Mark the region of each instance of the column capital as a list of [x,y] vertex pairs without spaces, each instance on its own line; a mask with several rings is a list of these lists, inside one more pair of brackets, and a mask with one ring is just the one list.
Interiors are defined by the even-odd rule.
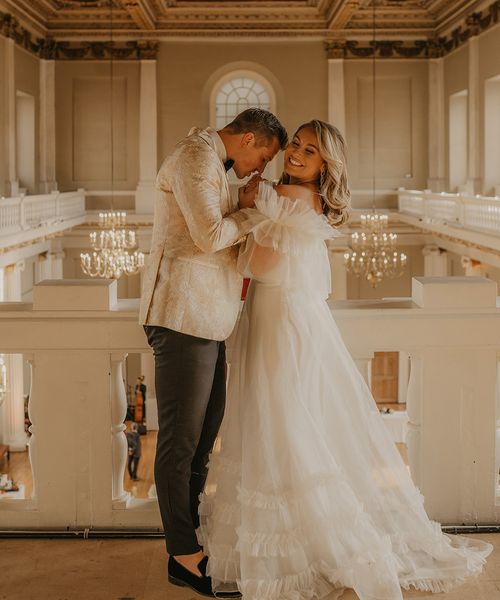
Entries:
[[4,271],[6,275],[11,275],[17,272],[23,272],[25,269],[25,263],[24,259],[19,261],[8,265],[4,267]]
[[429,245],[425,245],[422,249],[422,254],[425,256],[439,256],[446,253],[446,251],[434,244],[427,244]]

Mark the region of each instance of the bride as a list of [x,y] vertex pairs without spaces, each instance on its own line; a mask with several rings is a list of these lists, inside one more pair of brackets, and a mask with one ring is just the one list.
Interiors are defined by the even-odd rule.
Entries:
[[422,499],[386,429],[371,393],[344,344],[326,301],[330,288],[330,270],[325,240],[340,234],[334,228],[347,220],[350,202],[346,171],[344,141],[336,128],[315,119],[299,128],[286,150],[283,183],[274,188],[266,182],[250,182],[246,194],[256,194],[255,209],[246,209],[253,228],[239,256],[239,272],[252,279],[241,319],[234,336],[226,413],[220,432],[220,449],[211,456],[207,485],[200,502],[200,542],[209,558],[207,570],[215,592],[230,589],[235,580],[245,600],[303,600],[340,598],[344,588],[353,588],[361,600],[402,600],[401,587],[436,592],[446,591],[469,576],[480,572],[492,547],[487,543],[442,533],[439,524],[428,519]]

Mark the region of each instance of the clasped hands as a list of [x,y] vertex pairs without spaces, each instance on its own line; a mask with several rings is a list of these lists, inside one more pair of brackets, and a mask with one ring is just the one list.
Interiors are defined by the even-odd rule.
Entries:
[[247,208],[253,208],[255,205],[255,198],[257,194],[259,183],[264,180],[259,173],[254,174],[246,184],[238,189],[238,200],[240,209]]

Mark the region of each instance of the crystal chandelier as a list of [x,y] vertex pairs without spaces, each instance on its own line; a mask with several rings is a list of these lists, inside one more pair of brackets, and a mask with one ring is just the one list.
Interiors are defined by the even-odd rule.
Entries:
[[99,214],[99,231],[90,232],[90,242],[93,252],[80,254],[82,270],[91,277],[97,277],[117,279],[123,274],[131,275],[137,273],[144,265],[144,254],[136,249],[136,239],[134,231],[125,229],[126,223],[126,213],[122,211],[118,212],[113,211]]
[[397,239],[396,233],[387,233],[388,215],[369,214],[361,216],[361,233],[356,232],[351,235],[351,251],[344,254],[344,261],[347,271],[359,277],[363,277],[369,281],[374,289],[385,277],[393,278],[400,277],[404,272],[407,261],[406,255],[395,250]]
[[[90,244],[93,252],[80,253],[82,271],[93,278],[98,277],[112,279],[119,279],[123,274],[130,275],[137,273],[144,265],[144,254],[136,249],[136,241],[135,232],[126,228],[126,213],[122,211],[115,211],[113,207],[114,185],[114,146],[113,93],[113,52],[111,51],[109,64],[110,70],[110,120],[111,188],[111,208],[110,212],[99,213],[99,230],[90,233]],[[110,15],[110,46],[111,50],[113,46],[113,0],[108,0]]]
[[376,60],[377,45],[376,40],[376,0],[372,0],[373,34],[372,87],[372,111],[373,115],[372,146],[372,168],[373,178],[372,213],[361,215],[361,233],[356,232],[351,235],[351,247],[344,255],[344,263],[347,271],[358,277],[362,277],[368,280],[374,289],[384,278],[395,278],[403,275],[408,260],[404,253],[398,253],[396,249],[397,235],[386,231],[388,224],[388,216],[375,213],[376,178],[375,174],[376,138]]

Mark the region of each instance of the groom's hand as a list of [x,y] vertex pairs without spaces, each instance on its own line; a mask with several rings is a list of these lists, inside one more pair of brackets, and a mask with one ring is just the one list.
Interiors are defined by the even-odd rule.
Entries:
[[256,174],[243,186],[238,189],[239,208],[253,208],[255,205],[255,199],[258,189],[259,184],[262,180],[260,174]]

